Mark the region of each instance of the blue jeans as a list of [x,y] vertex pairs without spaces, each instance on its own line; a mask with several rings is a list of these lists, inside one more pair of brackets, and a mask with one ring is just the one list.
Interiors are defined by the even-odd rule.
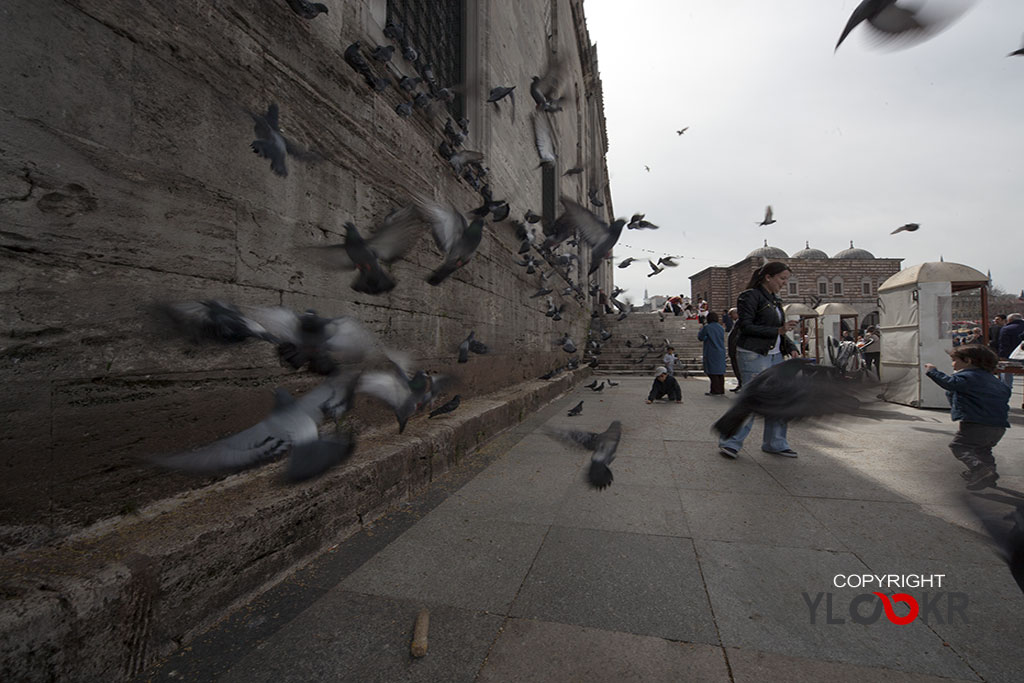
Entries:
[[[772,366],[782,362],[785,358],[780,352],[764,356],[745,349],[740,348],[736,350],[742,382],[746,384],[758,374]],[[762,449],[768,451],[782,451],[790,449],[787,439],[787,423],[781,420],[765,419],[762,443]],[[719,446],[729,447],[738,451],[742,448],[744,440],[752,429],[754,417],[752,417],[741,427],[735,435],[727,439],[719,439]]]

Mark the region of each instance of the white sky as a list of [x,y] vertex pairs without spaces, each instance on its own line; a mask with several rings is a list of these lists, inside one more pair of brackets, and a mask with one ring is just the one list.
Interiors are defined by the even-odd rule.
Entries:
[[[864,26],[856,28],[834,55],[835,43],[858,0],[584,0],[590,39],[597,44],[609,140],[608,161],[615,214],[624,217],[643,211],[660,231],[623,231],[615,257],[658,257],[642,250],[683,256],[680,266],[650,278],[646,260],[615,270],[615,281],[639,304],[646,286],[652,294],[690,293],[689,276],[708,266],[733,264],[767,240],[792,255],[807,242],[831,256],[853,243],[879,257],[904,258],[903,268],[942,257],[992,273],[994,285],[1015,293],[1024,288],[1024,59],[1005,55],[1022,46],[1024,0],[980,0],[960,20],[929,41],[897,51],[882,51],[868,40]],[[754,225],[771,203],[778,223],[766,228]],[[890,235],[891,230],[910,221],[922,224],[918,232]],[[674,131],[691,126],[682,137]]]

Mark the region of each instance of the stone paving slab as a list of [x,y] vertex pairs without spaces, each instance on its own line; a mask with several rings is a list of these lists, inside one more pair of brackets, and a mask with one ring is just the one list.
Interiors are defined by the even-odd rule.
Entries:
[[510,612],[512,616],[537,619],[690,642],[717,644],[718,640],[691,539],[555,526],[551,529]]
[[[503,621],[502,617],[435,604],[360,594],[337,590],[330,593],[280,631],[271,642],[262,645],[237,663],[218,680],[224,683],[307,683],[311,681],[337,681],[395,683],[405,681],[452,683],[473,681]],[[428,655],[421,658],[411,658],[410,649],[416,617],[422,608],[429,608]]]
[[[836,575],[863,574],[868,569],[854,554],[746,543],[696,540],[696,547],[723,645],[866,666],[884,665],[895,670],[947,677],[967,677],[971,675],[970,667],[943,643],[943,639],[919,621],[899,627],[883,619],[869,625],[852,623],[847,609],[854,596],[868,591],[863,589],[835,588],[833,579]],[[844,623],[828,623],[826,596],[817,606],[814,624],[804,594],[814,603],[818,593],[834,593],[833,619],[845,619]]]
[[767,681],[786,681],[790,683],[818,683],[825,680],[831,683],[864,683],[868,681],[884,681],[888,683],[948,683],[954,680],[981,681],[975,674],[965,678],[951,678],[896,671],[889,669],[846,664],[816,659],[795,657],[741,648],[726,648],[733,683],[763,683]]
[[589,683],[714,682],[728,680],[729,674],[721,648],[715,646],[676,642],[659,638],[530,619],[509,619],[478,678],[477,683],[533,683],[537,681],[585,681]]
[[[611,486],[601,491],[596,491],[589,486],[581,485],[570,488],[559,510],[554,523],[560,526],[657,535],[686,537],[690,535],[677,492],[674,487],[648,486],[620,483],[621,476],[617,475],[616,480]],[[613,463],[613,470],[618,470]]]

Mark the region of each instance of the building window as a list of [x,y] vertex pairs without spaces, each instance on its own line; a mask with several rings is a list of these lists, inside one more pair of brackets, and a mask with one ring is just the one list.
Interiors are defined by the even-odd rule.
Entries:
[[862,284],[862,294],[867,295],[871,295],[871,285],[870,281],[864,281]]
[[839,295],[843,294],[843,284],[840,280],[833,283],[833,290],[834,294]]
[[789,290],[788,290],[790,295],[796,295],[798,290],[797,283],[792,281],[788,283]]
[[818,281],[818,291],[819,295],[828,295],[828,290],[827,286],[829,284],[825,281]]
[[[404,42],[417,52],[417,69],[430,64],[437,79],[436,88],[451,88],[465,81],[463,53],[463,36],[464,30],[463,3],[439,0],[387,0],[387,21],[402,26],[404,34]],[[457,117],[462,115],[465,107],[462,95],[456,95],[455,101],[450,105],[453,114]],[[407,64],[398,60],[404,68]]]

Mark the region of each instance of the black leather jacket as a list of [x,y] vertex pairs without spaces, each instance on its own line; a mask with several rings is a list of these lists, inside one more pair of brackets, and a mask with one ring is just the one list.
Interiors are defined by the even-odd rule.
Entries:
[[[737,302],[739,335],[736,346],[765,356],[774,347],[776,339],[779,335],[779,328],[783,326],[785,319],[781,312],[781,300],[761,287],[740,292]],[[780,351],[785,355],[797,350],[794,344],[787,335],[781,335]]]

